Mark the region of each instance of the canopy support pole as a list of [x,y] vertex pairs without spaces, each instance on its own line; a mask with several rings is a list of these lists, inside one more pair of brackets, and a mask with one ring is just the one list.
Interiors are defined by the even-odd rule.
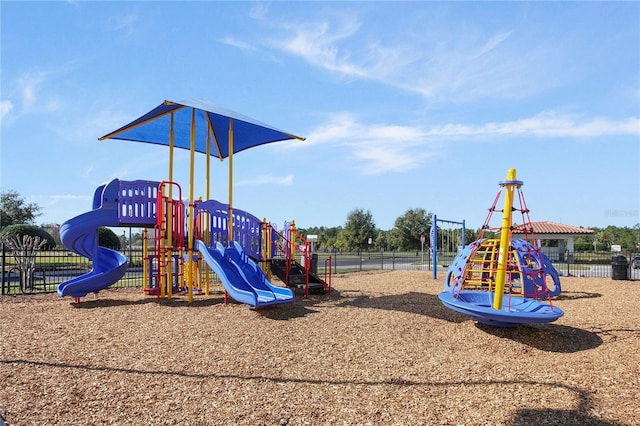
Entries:
[[[210,200],[210,161],[211,149],[210,145],[211,141],[210,133],[211,132],[207,131],[206,150],[206,167],[205,190],[206,200]],[[208,213],[206,217],[206,221],[203,227],[203,231],[205,232],[204,238],[205,244],[209,247],[211,246],[210,229],[210,213]],[[210,268],[205,268],[204,276],[205,286],[204,291],[207,296],[210,292],[209,282],[210,276]]]
[[[175,137],[174,124],[174,114],[172,111],[171,116],[169,149],[169,173],[168,198],[167,208],[166,212],[167,216],[167,222],[171,228],[173,221],[172,219],[174,214],[173,207],[173,198],[172,194],[173,190],[173,161]],[[166,296],[170,299],[172,296],[172,265],[173,245],[173,241],[172,237],[173,229],[168,229],[167,234],[169,252],[168,257],[166,260],[167,269],[166,274]],[[163,263],[166,259],[162,259]],[[164,291],[164,285],[162,289]]]
[[211,133],[207,132],[206,155],[206,163],[205,192],[206,200],[210,200],[210,166],[211,160],[210,134]]
[[229,199],[228,204],[229,215],[228,230],[228,244],[230,244],[233,239],[233,209],[232,205],[233,199],[233,147],[234,143],[233,140],[234,136],[233,131],[233,120],[231,117],[229,120],[229,133],[228,140],[229,146],[228,150],[229,166],[229,186],[228,195]]
[[195,147],[195,138],[196,134],[195,129],[195,109],[192,109],[191,122],[190,145],[190,174],[189,197],[188,231],[188,276],[187,280],[188,290],[188,301],[190,304],[193,300],[194,277],[195,267],[193,259],[194,235],[194,169]]

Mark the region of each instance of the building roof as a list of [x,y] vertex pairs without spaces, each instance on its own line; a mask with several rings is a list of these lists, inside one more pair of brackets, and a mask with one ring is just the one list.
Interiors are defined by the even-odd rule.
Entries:
[[[562,224],[546,221],[542,221],[540,222],[531,222],[532,229],[536,236],[542,236],[546,234],[563,235],[586,235],[593,234],[594,231],[590,229]],[[520,234],[524,233],[521,225],[515,224],[512,233],[515,234]]]

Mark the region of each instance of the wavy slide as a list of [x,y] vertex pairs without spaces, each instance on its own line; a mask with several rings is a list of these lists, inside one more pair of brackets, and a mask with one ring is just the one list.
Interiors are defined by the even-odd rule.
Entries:
[[[59,284],[57,292],[60,297],[69,296],[77,298],[86,296],[89,292],[97,292],[110,286],[123,277],[127,268],[127,257],[118,252],[98,245],[98,228],[102,226],[119,226],[117,195],[119,182],[115,180],[101,189],[100,193],[96,192],[96,196],[94,200],[94,210],[82,214],[65,222],[60,229],[60,236],[63,244],[70,250],[82,256],[89,258],[92,262],[92,271]],[[100,205],[96,208],[96,199]]]
[[290,289],[275,286],[269,282],[260,268],[246,254],[238,243],[232,242],[231,246],[225,249],[221,243],[217,242],[214,247],[208,247],[202,240],[195,240],[195,249],[200,252],[206,262],[218,276],[228,294],[236,301],[257,308],[272,305],[294,302],[294,293]]

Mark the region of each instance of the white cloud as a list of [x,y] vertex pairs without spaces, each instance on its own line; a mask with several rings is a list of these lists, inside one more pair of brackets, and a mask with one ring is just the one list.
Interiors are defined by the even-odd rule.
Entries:
[[418,152],[409,146],[395,145],[388,144],[383,141],[374,141],[369,144],[361,144],[353,153],[361,162],[360,170],[363,175],[380,175],[395,172],[402,172],[414,169],[419,167],[424,159],[430,156],[427,152]]
[[547,138],[561,138],[565,137],[578,138],[585,138],[605,136],[617,136],[622,135],[631,136],[636,135],[640,136],[640,119],[632,117],[619,121],[602,118],[582,118],[576,115],[548,112],[543,112],[534,116],[513,121],[499,122],[491,122],[479,125],[470,125],[451,123],[431,128],[426,132],[426,136],[441,137],[466,137],[493,136],[517,136],[522,135]]
[[288,186],[293,184],[293,175],[289,175],[281,177],[269,175],[259,175],[252,178],[240,180],[234,183],[235,186],[246,186],[269,185],[281,185]]
[[27,73],[18,79],[18,91],[20,95],[23,114],[32,112],[39,107],[38,94],[40,87],[45,80],[48,73],[44,71],[33,73]]
[[25,115],[30,114],[58,112],[63,109],[64,104],[60,98],[53,96],[42,95],[43,87],[51,75],[55,73],[54,71],[42,71],[25,73],[17,79],[15,85],[10,91],[10,97],[15,98],[3,100],[1,104],[1,111],[3,119],[11,117],[12,121],[16,120]]
[[348,13],[324,15],[322,20],[281,25],[284,34],[278,39],[271,39],[267,42],[273,47],[299,57],[317,67],[344,77],[370,80],[421,95],[433,102],[460,103],[484,98],[505,99],[518,99],[558,86],[568,74],[562,60],[566,55],[559,43],[532,43],[527,36],[510,29],[487,30],[478,26],[469,28],[467,23],[452,22],[446,27],[439,22],[426,22],[420,27],[402,28],[406,33],[405,37],[383,39],[380,31],[368,26],[368,22],[379,22],[375,20],[361,22],[358,17]]
[[490,52],[497,48],[501,43],[508,39],[512,32],[510,31],[502,31],[490,37],[490,39],[484,44],[480,50],[474,57],[477,58]]
[[357,122],[349,113],[340,113],[310,132],[304,144],[287,144],[287,149],[294,147],[304,148],[311,145],[331,145],[341,147],[347,150],[350,156],[356,160],[360,171],[364,174],[382,174],[390,172],[401,172],[419,167],[424,159],[433,155],[437,148],[433,147],[432,151],[416,149],[429,143],[424,137],[422,129],[416,127],[378,124],[369,125]]
[[0,119],[4,119],[13,109],[13,103],[9,100],[4,100],[0,102]]
[[379,19],[364,19],[352,12],[334,10],[330,13],[323,13],[322,18],[299,21],[267,19],[268,8],[259,2],[251,16],[267,28],[270,34],[251,43],[229,36],[222,38],[219,42],[245,50],[257,50],[256,46],[263,46],[285,52],[340,77],[375,81],[385,85],[421,95],[431,102],[462,103],[484,98],[503,99],[519,99],[558,86],[569,73],[563,63],[566,55],[560,43],[532,43],[529,35],[508,28],[490,30],[454,20],[445,25],[437,18],[428,15],[415,26],[401,27],[396,32],[402,37],[388,37],[390,29],[382,33],[377,27]]
[[311,145],[331,143],[340,143],[343,141],[348,140],[361,131],[362,127],[349,113],[338,113],[330,118],[328,122],[322,124],[310,131],[304,144],[285,142],[288,148],[298,147],[303,148]]
[[35,74],[29,74],[25,75],[19,79],[18,83],[22,101],[23,109],[29,111],[33,106],[36,102],[37,98],[36,93],[39,85],[44,81],[45,77],[45,72],[40,72]]
[[240,40],[237,39],[231,36],[225,36],[227,37],[220,38],[219,37],[218,42],[244,50],[255,50],[254,46],[244,41]]
[[477,125],[472,125],[461,123],[449,123],[429,128],[423,128],[416,126],[407,126],[361,123],[349,113],[339,113],[309,132],[307,141],[303,144],[287,142],[279,144],[284,149],[306,149],[312,146],[330,147],[335,152],[343,150],[342,158],[352,158],[361,173],[366,175],[402,172],[420,167],[426,159],[442,155],[444,141],[484,141],[488,138],[494,139],[516,137],[559,138],[584,139],[606,136],[640,136],[640,118],[630,118],[618,121],[602,118],[587,118],[574,115],[550,112],[544,112],[534,116],[511,121],[486,123]]
[[54,200],[73,200],[88,201],[92,199],[92,197],[88,195],[64,194],[53,194],[49,196],[49,197]]
[[335,24],[329,21],[324,21],[313,23],[306,22],[299,25],[286,25],[287,33],[293,32],[293,36],[289,36],[279,40],[271,40],[272,45],[279,49],[301,57],[308,62],[333,72],[350,76],[366,77],[365,72],[357,62],[353,61],[349,50],[339,46],[340,42],[353,36],[360,27],[360,22],[345,14],[339,22]]

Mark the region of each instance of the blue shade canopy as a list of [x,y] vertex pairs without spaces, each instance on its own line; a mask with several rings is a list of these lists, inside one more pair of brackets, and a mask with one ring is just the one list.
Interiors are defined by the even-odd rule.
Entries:
[[210,155],[223,159],[229,156],[229,125],[233,118],[233,154],[243,150],[268,143],[292,139],[304,140],[304,138],[277,129],[240,114],[203,101],[192,100],[177,102],[165,101],[157,107],[128,124],[106,135],[99,138],[99,140],[114,139],[135,141],[169,146],[170,142],[171,117],[173,112],[174,120],[174,146],[190,150],[191,144],[192,116],[195,120],[195,151],[207,154],[207,143],[210,144]]

